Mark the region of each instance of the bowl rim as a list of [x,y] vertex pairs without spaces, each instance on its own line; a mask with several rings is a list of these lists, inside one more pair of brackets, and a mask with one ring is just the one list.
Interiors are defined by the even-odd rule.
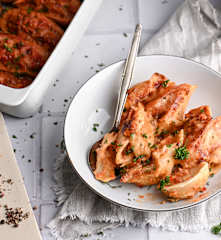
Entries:
[[[64,122],[63,133],[66,150],[67,155],[70,162],[75,172],[79,177],[83,183],[87,185],[94,193],[111,203],[121,207],[123,207],[140,212],[173,212],[192,208],[193,207],[201,204],[213,198],[221,193],[221,189],[217,191],[209,196],[202,199],[194,203],[194,202],[185,206],[167,209],[143,209],[126,205],[113,200],[105,196],[101,193],[99,192],[83,179],[83,178],[77,170],[74,165],[69,154],[67,145],[66,144],[66,135],[67,123],[71,106],[73,103],[76,97],[89,81],[102,72],[108,68],[113,67],[111,66],[116,65],[124,62],[125,60],[126,59],[121,59],[121,60],[114,62],[111,64],[107,66],[99,72],[94,74],[80,87],[70,103],[65,116]],[[150,58],[154,57],[173,58],[178,59],[195,64],[218,76],[221,81],[221,74],[204,64],[191,59],[186,58],[181,56],[170,55],[166,54],[153,54],[149,55],[141,55],[136,58],[142,59],[140,58]],[[87,153],[87,157],[88,155],[90,153]]]

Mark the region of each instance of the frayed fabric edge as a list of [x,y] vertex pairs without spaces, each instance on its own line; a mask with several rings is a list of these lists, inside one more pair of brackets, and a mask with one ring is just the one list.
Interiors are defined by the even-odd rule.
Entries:
[[65,159],[67,152],[66,154],[66,150],[64,153],[61,153],[60,157],[56,159],[54,166],[54,175],[53,177],[55,181],[55,183],[53,187],[53,189],[55,193],[56,197],[57,205],[60,206],[66,201],[69,196],[65,193],[65,189],[64,184],[63,186],[61,179],[62,181],[62,173],[61,171],[62,165]]
[[[115,222],[108,222],[110,223],[104,226],[106,227],[97,227],[97,229],[90,234],[94,234],[100,231],[110,230],[118,227],[121,226],[129,227],[129,226],[145,228],[148,225],[155,228],[159,228],[163,231],[168,231],[175,232],[180,231],[185,232],[189,232],[196,233],[202,230],[209,230],[211,226],[207,225],[201,225],[199,224],[195,226],[190,229],[189,228],[188,226],[180,224],[176,225],[167,224],[161,223],[161,224],[154,222],[156,221],[148,220],[148,221],[142,224],[138,224],[135,222],[133,222],[129,224],[123,224]],[[52,220],[47,226],[50,230],[53,236],[58,240],[62,240],[62,238],[57,230],[56,220]],[[77,232],[78,236],[72,240],[81,238],[79,237],[87,232]],[[72,218],[73,224],[74,224],[75,219],[74,221]],[[87,225],[86,222],[85,225]],[[62,221],[64,220],[59,220]]]

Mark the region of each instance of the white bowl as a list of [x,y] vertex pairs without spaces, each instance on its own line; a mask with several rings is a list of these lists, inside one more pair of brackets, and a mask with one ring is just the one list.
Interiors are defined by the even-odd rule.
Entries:
[[[108,184],[103,183],[95,179],[87,163],[88,153],[92,145],[102,137],[101,130],[105,133],[110,129],[114,114],[121,73],[125,62],[121,61],[110,66],[92,77],[79,91],[73,100],[67,114],[65,123],[64,134],[67,151],[74,168],[84,182],[93,190],[98,194],[108,200],[120,205],[143,211],[166,211],[182,209],[190,207],[200,203],[214,196],[221,191],[221,172],[209,180],[210,183],[206,194],[192,200],[186,200],[177,202],[161,204],[161,201],[165,200],[165,196],[157,190],[155,186],[139,188],[133,184],[124,184],[116,180]],[[178,84],[183,83],[190,83],[198,86],[191,99],[187,110],[202,105],[207,105],[211,106],[214,117],[221,115],[221,109],[220,105],[221,97],[220,93],[221,89],[221,76],[217,73],[209,68],[193,61],[178,57],[161,55],[154,55],[150,56],[137,57],[132,83],[132,85],[150,78],[153,73],[158,72],[167,76],[170,80],[174,81]],[[92,131],[93,123],[99,123],[98,132]]]

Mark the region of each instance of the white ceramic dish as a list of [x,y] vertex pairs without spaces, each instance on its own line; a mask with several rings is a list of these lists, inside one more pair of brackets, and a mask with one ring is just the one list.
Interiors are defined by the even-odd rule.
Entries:
[[[92,145],[102,137],[101,131],[105,132],[110,129],[114,113],[118,90],[120,77],[123,67],[123,61],[112,65],[95,75],[81,88],[71,104],[66,117],[64,132],[66,146],[71,161],[76,171],[88,186],[98,194],[106,199],[118,204],[138,210],[149,211],[166,211],[184,209],[200,203],[214,196],[221,191],[221,172],[209,180],[210,183],[206,194],[192,200],[188,200],[170,203],[160,204],[165,199],[164,195],[157,190],[154,186],[150,188],[146,187],[140,188],[132,184],[122,184],[117,180],[107,184],[102,183],[96,180],[88,166],[87,161],[88,153]],[[155,71],[164,74],[170,79],[178,84],[183,83],[189,83],[198,85],[198,87],[192,96],[187,110],[205,104],[211,106],[214,117],[221,114],[220,101],[221,77],[219,74],[205,66],[192,61],[181,58],[170,56],[155,55],[151,56],[146,56],[137,58],[132,84],[136,84],[149,78]],[[97,132],[92,131],[93,123],[99,123],[100,125]]]
[[15,89],[0,85],[0,111],[5,112],[11,115],[23,118],[30,116],[38,110],[42,103],[44,95],[45,95],[48,88],[71,54],[76,48],[88,26],[91,20],[101,4],[103,0],[84,0],[80,8],[67,29],[51,55],[35,79],[32,84],[25,88],[21,89]]

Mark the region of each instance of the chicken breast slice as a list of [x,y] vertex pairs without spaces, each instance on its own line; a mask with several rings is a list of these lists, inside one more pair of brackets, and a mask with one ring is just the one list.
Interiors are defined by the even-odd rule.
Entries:
[[185,143],[190,154],[190,159],[181,164],[185,167],[194,165],[196,161],[202,160],[207,161],[210,165],[210,167],[217,171],[219,164],[221,164],[221,117],[218,117],[212,120],[210,108],[207,106],[202,106],[189,112],[186,116],[186,121],[184,125],[184,129],[186,137],[185,139]]
[[188,150],[190,154],[189,155],[190,157],[184,161],[181,162],[184,168],[194,166],[197,161],[200,160],[205,160],[207,156],[206,156],[205,152],[199,151],[199,147],[202,135],[207,126],[210,122],[212,119],[210,106],[201,106],[200,107],[190,110],[185,116],[184,127],[184,131],[185,135],[184,144]]
[[208,179],[209,175],[209,166],[207,162],[201,162],[201,163],[197,165],[193,168],[189,169],[188,174],[188,179],[186,175],[185,178],[187,178],[187,179],[181,182],[176,184],[170,183],[171,184],[165,186],[161,189],[163,193],[169,197],[169,198],[173,198],[179,200],[184,199],[191,198],[197,193],[201,190],[202,190],[206,183]]
[[122,115],[122,121],[124,121],[127,117],[129,109],[133,106],[136,106],[138,102],[142,102],[142,103],[146,104],[156,98],[168,91],[171,87],[175,86],[175,83],[166,78],[164,75],[158,73],[154,73],[149,80],[137,84],[128,90],[128,94],[127,99],[125,105],[125,110]]
[[116,146],[117,146],[116,151],[116,156],[115,163],[121,167],[123,167],[131,163],[134,157],[133,150],[133,149],[130,144],[129,137],[124,136],[122,132],[122,130],[120,130],[117,137]]
[[128,169],[126,169],[126,173],[121,177],[121,182],[128,183],[133,183],[141,187],[156,184],[160,181],[159,180],[156,176],[154,170],[155,172],[155,168],[154,164],[151,164],[144,166],[140,163],[138,163]]
[[122,127],[122,130],[123,134],[129,138],[130,145],[133,149],[133,154],[134,152],[135,157],[137,157],[141,155],[145,155],[147,159],[148,157],[149,159],[151,152],[151,147],[154,143],[155,139],[154,140],[155,124],[154,119],[153,119],[151,114],[145,112],[143,104],[139,103],[138,103],[137,107],[134,108],[130,110],[130,114],[127,119],[124,123]]
[[104,137],[100,145],[96,150],[96,168],[94,172],[95,178],[103,182],[108,182],[115,179],[116,178],[115,171],[116,164],[115,163],[115,157],[116,153],[115,152],[115,148],[113,143],[115,143],[117,135],[115,132],[110,132],[112,133],[107,133]]
[[155,175],[161,179],[166,177],[167,176],[171,175],[174,166],[176,162],[175,158],[174,160],[175,150],[176,148],[183,145],[184,135],[184,131],[182,130],[175,136],[171,136],[171,135],[161,141],[160,145],[157,145],[157,149],[153,151],[152,156],[153,161],[156,167]]
[[129,167],[125,169],[125,174],[121,177],[121,181],[125,183],[133,183],[139,186],[144,186],[156,184],[163,178],[171,174],[173,168],[175,163],[174,157],[175,149],[178,145],[182,145],[184,136],[182,129],[179,134],[175,136],[170,136],[163,140],[160,145],[157,145],[154,149],[152,153],[152,159],[145,159],[145,154],[141,160],[135,163],[130,165]]
[[204,130],[199,142],[199,150],[198,150],[206,161],[210,164],[210,167],[215,169],[216,167],[216,172],[218,171],[217,166],[221,164],[221,116],[218,117],[210,121]]
[[153,117],[157,119],[158,126],[158,130],[157,134],[161,134],[163,132],[168,131],[172,131],[176,129],[181,126],[182,126],[184,118],[184,114],[186,107],[193,92],[196,87],[196,86],[191,85],[187,84],[181,84],[170,89],[163,95],[152,101],[147,104],[146,104],[145,108],[146,112],[151,112]]

